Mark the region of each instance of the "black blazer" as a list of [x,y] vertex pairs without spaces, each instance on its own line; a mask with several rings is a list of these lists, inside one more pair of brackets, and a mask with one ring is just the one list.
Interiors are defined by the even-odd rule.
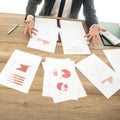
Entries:
[[[98,22],[98,20],[96,16],[96,11],[94,7],[94,0],[73,0],[70,14],[70,18],[78,18],[78,15],[81,7],[83,4],[83,14],[84,14],[87,25],[89,27],[94,24],[97,24]],[[41,3],[43,1],[41,0],[29,0],[28,3],[28,4],[26,8],[26,16],[29,15],[33,15],[35,18],[35,13],[37,9],[37,5]],[[52,9],[55,2],[55,0],[44,0],[44,4],[41,11],[40,11],[39,15],[46,16],[50,16],[51,12]]]

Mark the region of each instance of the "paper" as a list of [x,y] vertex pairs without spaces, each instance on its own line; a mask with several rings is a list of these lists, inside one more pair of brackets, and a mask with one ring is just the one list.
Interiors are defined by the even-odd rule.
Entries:
[[52,97],[54,102],[57,103],[57,102],[61,102],[69,100],[78,100],[78,98],[87,96],[86,95],[86,93],[75,71],[75,66],[74,62],[68,59],[62,59],[64,60],[58,59],[46,58],[46,61],[42,63],[43,65],[44,71],[44,75],[43,90],[42,94],[43,96]]
[[92,84],[96,86],[106,98],[110,98],[113,94],[119,90],[119,85],[120,79],[116,73],[108,66],[100,59],[94,54],[91,55],[77,63],[76,66],[87,78],[89,80],[93,83]]
[[0,84],[1,84],[10,88],[11,88],[15,89],[24,93],[28,93],[29,90],[35,75],[42,58],[38,56],[27,53],[19,50],[15,50],[9,59],[7,63],[1,72],[0,79]]
[[109,50],[103,50],[104,53],[110,63],[115,71],[119,73],[120,76],[120,49],[111,49]]
[[90,50],[84,37],[85,36],[85,32],[83,27],[82,22],[75,21],[59,20],[59,28],[58,25],[58,21],[55,19],[37,18],[35,20],[35,28],[38,29],[39,32],[31,38],[30,39],[28,44],[27,47],[35,48],[36,49],[53,53],[55,52],[56,44],[56,43],[58,39],[58,35],[60,32],[60,36],[62,43],[64,54],[90,54]]
[[72,21],[60,20],[60,24],[61,28],[60,33],[62,43],[64,54],[90,54],[90,50],[84,37],[85,36],[85,32],[83,27],[82,22]]
[[50,19],[40,18],[36,18],[35,21],[35,27],[38,31],[37,35],[33,35],[32,38],[31,37],[27,46],[28,47],[34,48],[40,50],[53,53],[55,52],[56,44],[56,43],[58,39],[58,32],[57,23],[56,19]]

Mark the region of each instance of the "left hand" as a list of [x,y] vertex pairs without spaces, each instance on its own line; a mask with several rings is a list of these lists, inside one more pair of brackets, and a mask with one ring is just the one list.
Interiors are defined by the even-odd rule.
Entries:
[[94,25],[90,27],[89,32],[89,33],[84,36],[87,38],[87,41],[91,41],[91,43],[93,46],[97,44],[99,44],[100,40],[99,33],[101,31],[105,32],[107,30],[105,29],[101,26],[97,24],[94,24]]
[[33,33],[35,35],[37,34],[35,33],[39,31],[34,27],[34,21],[32,17],[30,16],[31,17],[26,17],[28,18],[24,21],[25,23],[24,34],[26,37],[27,33],[31,38]]

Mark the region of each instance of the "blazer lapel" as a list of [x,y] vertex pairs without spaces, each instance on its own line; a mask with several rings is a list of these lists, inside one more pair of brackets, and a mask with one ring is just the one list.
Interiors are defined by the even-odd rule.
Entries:
[[46,4],[47,10],[48,15],[50,15],[52,9],[56,0],[46,0]]
[[83,2],[83,0],[73,0],[71,10],[70,17],[73,18],[78,18],[78,16],[81,6]]

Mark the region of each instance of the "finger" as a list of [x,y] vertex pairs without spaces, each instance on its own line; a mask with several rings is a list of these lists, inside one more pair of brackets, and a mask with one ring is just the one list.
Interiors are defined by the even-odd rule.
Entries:
[[26,25],[25,23],[24,33],[25,37],[27,35],[29,27],[28,26],[29,22],[28,24],[28,20],[25,21]]
[[32,29],[37,32],[39,31],[35,28]]
[[108,31],[106,29],[102,28],[101,29],[103,32]]
[[31,38],[32,36],[32,34],[37,35],[36,31],[37,33],[38,31],[38,30],[34,28],[31,30],[29,30],[29,34]]
[[89,37],[90,35],[91,34],[88,34],[84,35],[84,37]]
[[28,32],[30,37],[32,37],[32,32],[29,28]]
[[87,40],[85,41],[90,41],[92,38],[92,36],[87,37]]
[[93,36],[91,41],[91,45],[94,46],[96,45],[95,36]]
[[98,45],[101,41],[100,36],[98,35],[97,37]]
[[99,36],[94,36],[93,39],[93,46],[94,46],[100,43],[100,41]]
[[101,31],[99,30],[106,31],[106,29],[99,25],[99,29],[97,30]]
[[25,37],[27,34],[28,29],[25,25],[24,32]]
[[38,34],[34,31],[32,31],[32,34],[36,35]]

